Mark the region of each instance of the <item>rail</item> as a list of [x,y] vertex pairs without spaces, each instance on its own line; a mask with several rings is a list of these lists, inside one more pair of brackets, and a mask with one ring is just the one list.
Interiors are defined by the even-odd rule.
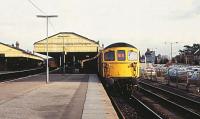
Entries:
[[191,108],[200,109],[200,102],[196,101],[191,99],[178,94],[176,94],[167,90],[162,89],[158,87],[153,86],[144,82],[139,81],[138,83],[141,85],[143,85],[147,86],[152,89],[155,90],[157,90],[163,93],[164,94],[170,95],[170,97],[172,97],[176,99],[177,100],[181,100],[185,103],[191,106]]
[[10,72],[1,73],[0,76],[0,81],[4,81],[10,79],[22,77],[29,75],[40,73],[45,69],[43,67],[39,67],[41,68],[38,68],[27,70],[16,71]]
[[157,114],[157,113],[152,110],[142,102],[134,96],[132,95],[130,100],[135,103],[136,103],[136,104],[144,113],[145,117],[146,117],[150,119],[164,119],[162,117]]
[[142,86],[138,86],[139,90],[149,95],[155,99],[162,105],[164,105],[168,107],[169,108],[174,109],[173,111],[179,112],[178,113],[185,118],[199,119],[200,117],[200,115],[197,113],[193,111],[178,104],[169,100],[170,99],[167,99],[161,96],[146,89],[141,87]]
[[120,119],[125,119],[125,118],[122,112],[118,106],[116,101],[114,97],[110,96],[111,101],[116,111],[119,118]]

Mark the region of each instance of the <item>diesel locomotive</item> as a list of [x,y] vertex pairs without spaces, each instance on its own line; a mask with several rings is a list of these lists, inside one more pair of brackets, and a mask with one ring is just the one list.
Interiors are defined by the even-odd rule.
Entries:
[[140,71],[139,52],[139,50],[135,47],[129,44],[125,43],[115,43],[108,46],[101,51],[99,56],[98,59],[99,70],[99,74],[106,82],[110,87],[119,87],[124,90],[131,91],[135,90],[134,89],[134,85],[135,87],[137,83],[137,78],[139,77]]

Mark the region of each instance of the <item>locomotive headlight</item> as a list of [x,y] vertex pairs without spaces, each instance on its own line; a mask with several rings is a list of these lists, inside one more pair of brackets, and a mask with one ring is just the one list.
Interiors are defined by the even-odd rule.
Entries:
[[131,50],[131,51],[128,52],[128,60],[132,61],[137,60],[137,53]]

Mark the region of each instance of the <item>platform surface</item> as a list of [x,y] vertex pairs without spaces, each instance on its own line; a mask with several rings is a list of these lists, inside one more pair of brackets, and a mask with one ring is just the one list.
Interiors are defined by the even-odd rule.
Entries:
[[13,82],[0,83],[0,118],[3,119],[81,119],[79,118],[88,119],[118,119],[117,115],[104,89],[97,76],[93,74],[51,74],[50,79],[51,83],[47,84],[45,83],[46,75],[38,75],[30,77],[20,79]]

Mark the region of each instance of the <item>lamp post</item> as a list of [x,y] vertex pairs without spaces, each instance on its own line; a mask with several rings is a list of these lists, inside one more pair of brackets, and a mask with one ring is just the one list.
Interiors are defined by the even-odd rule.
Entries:
[[64,62],[63,69],[64,74],[65,72],[65,53],[66,55],[65,48],[65,44],[64,40],[66,40],[64,38],[69,36],[57,36],[63,38],[63,64]]
[[152,50],[153,52],[152,56],[153,55],[154,64],[157,63],[157,55],[156,57],[157,48],[155,48]]
[[172,52],[173,48],[173,44],[177,44],[179,42],[164,42],[166,43],[170,43],[170,51],[171,49],[170,54],[170,59],[172,62],[172,57],[173,53]]
[[49,83],[49,70],[48,61],[49,63],[48,58],[49,58],[48,51],[48,24],[49,18],[58,17],[57,15],[37,15],[38,18],[46,18],[47,21],[46,26],[47,33],[45,34],[47,35],[46,42],[46,59],[47,57],[46,66],[47,67],[46,69],[47,73],[46,71],[46,83]]
[[171,62],[172,60],[172,47],[173,49],[172,45],[174,44],[177,44],[179,42],[172,42],[170,43],[171,47]]

